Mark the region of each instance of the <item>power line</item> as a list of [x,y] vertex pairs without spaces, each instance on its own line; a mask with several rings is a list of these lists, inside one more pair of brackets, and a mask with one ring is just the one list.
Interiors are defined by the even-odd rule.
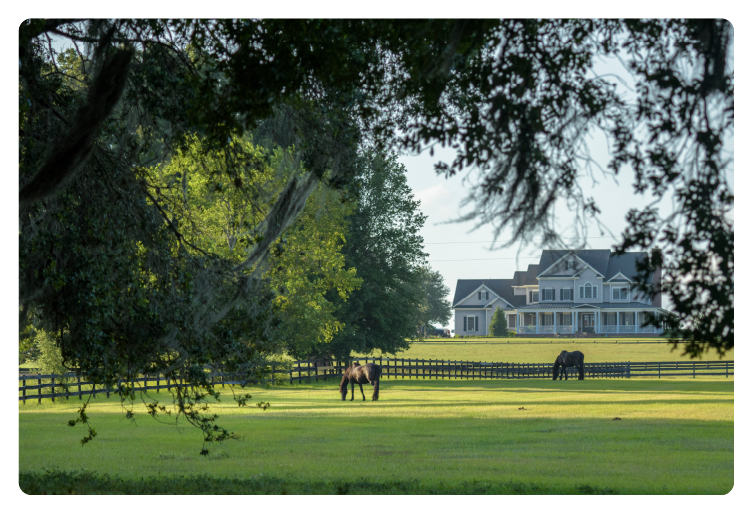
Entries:
[[[483,259],[467,259],[445,260],[427,260],[431,262],[460,261],[476,261],[499,260],[515,260],[518,258],[487,258]],[[539,259],[539,256],[530,256],[528,257],[520,257],[517,259]]]
[[[509,240],[504,241],[485,241],[463,242],[424,242],[424,245],[453,244],[462,244],[485,243],[506,243],[511,241]],[[587,239],[615,238],[619,238],[615,235],[609,235],[607,236],[591,237],[587,237]],[[569,240],[578,239],[581,237],[566,237],[560,239],[564,240]],[[531,239],[534,240],[542,240],[539,238],[537,239]]]

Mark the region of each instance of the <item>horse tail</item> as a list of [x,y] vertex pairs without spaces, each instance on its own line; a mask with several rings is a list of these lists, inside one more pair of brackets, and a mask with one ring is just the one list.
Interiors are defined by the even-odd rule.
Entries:
[[553,380],[557,380],[556,379],[558,375],[559,363],[560,358],[557,358],[555,362],[554,361],[553,369],[552,374],[553,372]]
[[379,387],[380,379],[382,372],[382,370],[380,366],[374,363],[372,367],[374,371],[374,379],[372,382],[374,388],[373,393],[372,400],[376,401],[379,397]]
[[584,373],[585,375],[584,368],[584,356],[585,355],[581,354],[579,364],[580,362],[579,371],[579,380],[584,380]]
[[344,393],[346,391],[346,387],[348,383],[348,379],[349,380],[346,369],[342,376],[342,380],[340,384],[340,393]]

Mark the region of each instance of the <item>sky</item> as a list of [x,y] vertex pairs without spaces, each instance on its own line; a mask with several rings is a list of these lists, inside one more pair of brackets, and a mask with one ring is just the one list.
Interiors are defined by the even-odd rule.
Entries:
[[[538,263],[543,248],[538,244],[527,245],[521,252],[519,242],[506,249],[492,248],[494,238],[492,226],[475,227],[471,222],[451,222],[471,210],[471,205],[461,209],[460,204],[479,177],[476,171],[465,171],[450,178],[436,175],[433,165],[441,160],[451,162],[454,156],[453,150],[436,147],[432,158],[427,151],[419,155],[401,155],[398,160],[406,167],[408,183],[421,204],[421,210],[428,217],[422,232],[429,264],[443,275],[445,283],[450,289],[448,300],[452,301],[458,279],[511,279],[515,270],[526,270],[528,265]],[[633,173],[626,168],[617,178],[596,171],[592,177],[582,169],[579,181],[585,197],[594,197],[602,212],[598,218],[607,229],[603,234],[592,221],[586,240],[585,249],[611,249],[616,246],[626,225],[625,216],[630,207],[643,207],[652,202],[651,196],[635,195],[632,185]],[[606,78],[616,84],[617,90],[626,101],[633,98],[633,81],[617,59],[601,60],[594,62],[593,73]],[[572,229],[574,216],[560,200],[555,209],[555,218],[562,236],[571,238],[570,243],[579,245]],[[588,145],[592,157],[604,168],[609,158],[607,142],[603,136],[591,136]],[[670,211],[671,196],[667,195],[659,205],[661,212]],[[510,238],[510,233],[504,233],[497,239],[502,243]],[[453,316],[445,328],[454,328]],[[67,44],[56,41],[58,51]],[[730,171],[730,183],[734,183],[734,175]],[[732,53],[729,62],[733,65]],[[732,152],[732,138],[729,145]]]
[[[492,248],[494,228],[487,225],[476,228],[473,222],[451,222],[471,210],[471,204],[461,210],[460,203],[467,196],[478,176],[477,171],[466,171],[449,178],[436,175],[433,165],[441,160],[451,163],[454,155],[453,150],[437,147],[432,158],[426,150],[420,155],[400,155],[399,160],[407,170],[407,180],[423,212],[428,218],[421,232],[430,266],[441,273],[450,292],[447,298],[452,302],[458,279],[511,279],[516,270],[526,270],[528,265],[538,263],[543,248],[537,242],[520,250],[519,242],[506,249]],[[626,167],[617,177],[597,171],[590,175],[588,171],[581,170],[579,182],[585,197],[594,197],[601,210],[600,220],[609,231],[602,233],[593,221],[589,223],[585,249],[613,249],[622,239],[621,234],[627,225],[626,214],[630,208],[642,208],[653,201],[652,195],[636,195],[633,188],[633,171]],[[615,81],[619,93],[626,99],[632,98],[633,82],[618,60],[612,59],[607,61],[601,60],[594,65],[594,73],[620,77],[626,84]],[[587,142],[592,157],[604,169],[609,159],[608,145],[604,136],[592,135]],[[560,200],[555,207],[555,219],[561,236],[573,237],[573,215]],[[668,193],[657,206],[665,214],[671,210],[672,194]],[[502,233],[498,241],[510,240],[510,233]],[[454,329],[453,311],[450,323],[439,327]],[[728,176],[732,187],[734,174],[731,170]],[[663,297],[663,302],[669,310],[668,297]],[[580,240],[572,239],[570,243],[579,245]]]

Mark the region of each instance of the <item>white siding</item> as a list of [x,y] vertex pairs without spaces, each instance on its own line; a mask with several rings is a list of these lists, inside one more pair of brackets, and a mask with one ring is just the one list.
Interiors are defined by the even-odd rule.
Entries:
[[[483,335],[487,334],[486,310],[460,310],[455,310],[455,335]],[[464,331],[464,318],[468,316],[477,316],[478,328],[474,331],[470,332]]]
[[[585,302],[588,303],[598,303],[602,302],[602,280],[598,278],[597,274],[590,268],[588,268],[582,272],[581,276],[574,281],[575,294],[574,298],[574,302],[581,303]],[[580,294],[579,290],[580,286],[584,286],[588,282],[598,288],[597,294],[597,298],[580,298]]]
[[570,279],[546,279],[542,278],[539,280],[540,302],[544,302],[543,297],[543,289],[551,288],[555,289],[555,295],[554,302],[561,302],[561,289],[567,288],[569,289],[574,288],[574,280]]
[[[498,296],[488,288],[484,287],[479,290],[474,292],[469,298],[461,303],[462,305],[471,306],[477,305],[480,306],[484,306],[496,299]],[[488,299],[478,299],[478,294],[480,291],[484,291],[488,292]]]

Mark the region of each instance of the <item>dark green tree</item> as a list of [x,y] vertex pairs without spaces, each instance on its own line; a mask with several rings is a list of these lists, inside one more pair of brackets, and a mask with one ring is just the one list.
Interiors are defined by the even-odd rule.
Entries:
[[489,334],[493,336],[502,337],[508,337],[508,327],[507,323],[506,316],[502,309],[498,308],[493,315],[491,322],[489,326]]
[[359,161],[356,183],[357,211],[349,218],[350,226],[343,250],[346,267],[353,267],[362,281],[360,288],[352,293],[346,302],[336,299],[340,308],[336,316],[346,327],[336,334],[330,344],[320,346],[320,353],[334,355],[345,360],[353,352],[370,352],[375,349],[390,353],[409,348],[408,338],[415,337],[418,326],[428,315],[426,296],[427,275],[424,265],[423,239],[419,232],[426,218],[419,210],[419,205],[407,183],[405,167],[397,162],[396,155],[385,156],[370,150]]
[[418,330],[423,337],[430,331],[432,324],[446,325],[449,321],[451,317],[451,304],[446,298],[450,292],[450,288],[445,284],[443,276],[439,272],[432,269],[428,264],[419,269],[419,286],[421,291],[420,295],[422,298],[419,308]]

